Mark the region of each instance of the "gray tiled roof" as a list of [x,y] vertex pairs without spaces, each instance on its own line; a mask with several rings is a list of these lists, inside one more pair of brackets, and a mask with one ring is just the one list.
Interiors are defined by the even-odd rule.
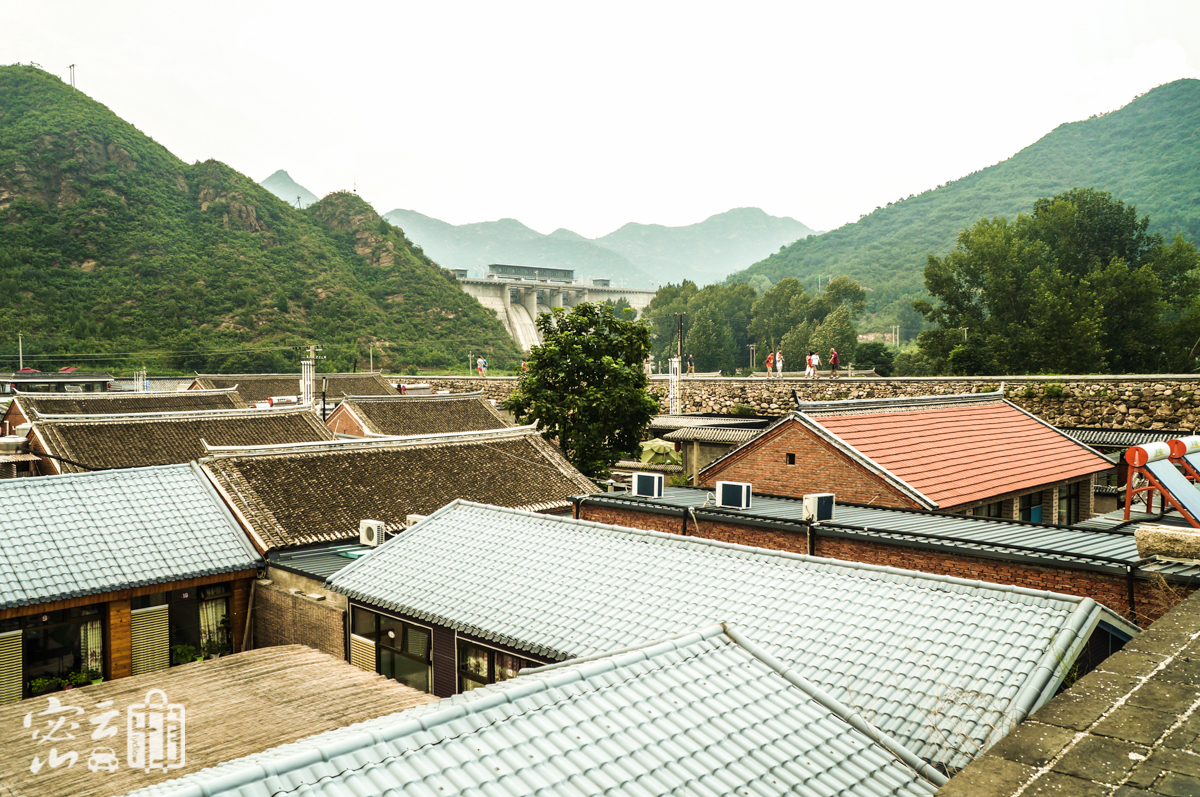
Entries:
[[1114,429],[1079,427],[1060,427],[1059,431],[1086,445],[1108,448],[1125,448],[1154,442],[1167,441],[1192,434],[1192,432],[1176,430],[1154,430]]
[[17,400],[26,413],[35,412],[41,415],[115,414],[240,409],[245,406],[237,392],[231,389],[163,392],[113,392],[87,393],[28,393],[20,395]]
[[453,795],[774,795],[797,794],[870,797],[932,795],[936,787],[913,771],[919,768],[938,785],[946,780],[874,729],[850,719],[850,713],[795,672],[789,671],[734,629],[717,626],[630,651],[525,672],[515,679],[403,712],[309,738],[135,794],[144,797],[203,793],[212,797],[254,797],[281,793],[331,797],[366,797],[380,794]]
[[261,550],[357,538],[361,519],[381,520],[392,531],[404,528],[408,514],[427,515],[459,497],[540,511],[567,510],[572,494],[594,492],[596,487],[530,426],[480,432],[418,437],[341,440],[309,446],[288,446],[217,450],[202,465],[222,491],[252,527]]
[[761,434],[761,430],[755,429],[696,427],[686,427],[662,434],[662,439],[671,442],[688,442],[740,444],[748,441]]
[[[196,383],[205,388],[220,388],[237,387],[242,398],[249,403],[265,402],[271,396],[299,395],[301,374],[292,374],[197,374]],[[316,374],[313,378],[315,396],[319,399],[323,379],[327,385],[326,394],[330,401],[343,395],[399,395],[399,391],[377,372]]]
[[358,601],[401,612],[542,657],[562,660],[637,645],[714,622],[732,622],[774,655],[927,760],[960,767],[1053,693],[1062,672],[1100,619],[1133,631],[1123,620],[1089,599],[754,548],[484,506],[458,500],[329,578],[328,585]]
[[[183,463],[198,459],[206,453],[202,440],[212,445],[247,445],[292,443],[331,440],[334,436],[309,407],[283,409],[241,410],[113,415],[85,415],[36,420],[32,434],[48,452],[96,469]],[[57,462],[61,472],[79,472],[85,469],[67,463]]]
[[499,429],[509,426],[500,413],[483,397],[482,392],[466,394],[363,397],[365,396],[345,396],[342,402],[343,411],[353,411],[372,434],[397,436],[420,435]]
[[66,598],[99,594],[132,587],[256,568],[262,561],[205,478],[191,464],[0,481],[0,608],[33,605]]

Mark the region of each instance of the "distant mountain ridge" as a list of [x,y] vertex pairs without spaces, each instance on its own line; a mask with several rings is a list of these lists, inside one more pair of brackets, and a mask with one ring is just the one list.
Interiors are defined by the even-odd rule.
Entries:
[[17,334],[24,331],[24,363],[50,371],[86,351],[85,365],[98,369],[142,367],[212,372],[299,371],[295,347],[311,341],[323,345],[326,366],[349,370],[362,361],[400,369],[410,364],[445,367],[465,359],[465,351],[484,352],[498,364],[519,362],[520,353],[499,321],[354,193],[333,193],[303,211],[280,200],[252,180],[217,160],[187,164],[97,101],[31,65],[0,67],[0,366],[17,362]]
[[317,202],[318,198],[310,191],[296,183],[287,172],[281,169],[277,171],[264,180],[260,181],[260,185],[287,203],[299,208],[303,209]]
[[1152,89],[1117,111],[1058,127],[1011,158],[944,185],[875,210],[863,218],[814,239],[800,240],[728,278],[740,282],[760,273],[775,282],[784,277],[799,277],[810,290],[816,287],[816,276],[849,276],[869,288],[868,309],[899,321],[912,314],[909,302],[924,296],[923,271],[928,254],[943,255],[954,247],[958,234],[981,218],[1029,213],[1035,200],[1075,188],[1094,188],[1108,192],[1150,218],[1151,230],[1171,237],[1179,232],[1192,241],[1200,240],[1200,101],[1200,80],[1184,79]]
[[408,237],[442,267],[465,269],[479,274],[487,264],[496,262],[574,268],[578,278],[608,278],[628,287],[649,288],[686,279],[706,284],[724,279],[730,272],[791,242],[817,232],[795,219],[771,216],[757,208],[739,208],[715,215],[695,224],[679,227],[629,223],[603,237],[591,239],[562,228],[544,236],[512,218],[455,226],[411,210],[395,209],[383,217],[403,229]]

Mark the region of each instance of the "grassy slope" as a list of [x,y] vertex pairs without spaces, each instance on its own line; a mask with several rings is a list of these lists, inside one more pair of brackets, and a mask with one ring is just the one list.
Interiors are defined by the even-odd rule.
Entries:
[[[330,347],[331,364],[348,365],[370,339],[391,343],[392,364],[457,362],[460,348],[490,351],[498,363],[520,355],[492,314],[457,288],[452,279],[355,195],[335,194],[302,212],[289,206],[248,178],[216,161],[188,165],[101,105],[45,73],[29,67],[0,67],[0,359],[14,355],[16,331],[26,333],[26,355],[52,352],[219,349],[317,339]],[[221,356],[142,356],[151,368],[221,367]],[[109,361],[106,368],[135,363]]]
[[859,221],[812,239],[800,241],[729,278],[737,282],[759,272],[774,280],[793,275],[815,286],[815,275],[847,275],[872,288],[870,308],[884,311],[923,291],[923,273],[927,254],[943,254],[953,248],[958,233],[982,217],[1005,216],[1011,219],[1021,212],[1029,212],[1035,199],[1078,187],[1095,187],[1137,207],[1140,214],[1149,214],[1152,229],[1170,237],[1179,231],[1192,240],[1200,240],[1200,139],[1200,80],[1181,80],[1154,89],[1118,111],[1079,122],[1065,124],[1007,160],[946,185],[875,211]]

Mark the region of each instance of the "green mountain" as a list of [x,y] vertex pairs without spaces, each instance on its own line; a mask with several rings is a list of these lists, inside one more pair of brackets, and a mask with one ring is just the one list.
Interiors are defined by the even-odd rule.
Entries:
[[816,289],[817,277],[848,276],[868,287],[868,309],[899,321],[912,319],[908,301],[924,296],[923,271],[928,254],[943,255],[953,248],[958,234],[983,217],[1005,216],[1010,219],[1031,211],[1034,200],[1079,187],[1106,191],[1150,218],[1151,230],[1172,237],[1179,231],[1194,242],[1200,240],[1200,104],[1200,81],[1188,78],[1155,88],[1115,112],[1060,126],[1009,159],[939,187],[880,208],[861,219],[813,239],[802,240],[728,278],[742,282],[759,273],[774,281],[790,276],[800,278],[809,289]]
[[444,365],[465,361],[467,350],[489,351],[494,362],[518,362],[520,354],[496,318],[458,288],[454,280],[353,193],[332,194],[304,211],[290,206],[245,176],[214,160],[188,165],[103,106],[50,75],[31,67],[0,67],[0,362],[0,370],[16,364],[18,331],[24,334],[25,363],[44,370],[67,364],[115,369],[234,371],[297,369],[292,345],[312,340],[325,346],[325,367],[346,369],[367,361],[369,343],[381,345],[385,366]]
[[626,287],[647,288],[688,279],[704,284],[720,280],[740,265],[771,252],[814,231],[794,219],[773,217],[756,208],[741,208],[712,216],[701,223],[680,227],[630,223],[601,238],[589,239],[563,228],[544,236],[513,219],[455,226],[410,210],[393,210],[384,217],[401,228],[443,267],[468,269],[472,275],[481,274],[488,263],[506,263],[573,268],[579,278],[609,278]]
[[630,223],[594,241],[599,244],[624,256],[644,271],[655,274],[670,274],[669,282],[681,282],[685,277],[702,285],[721,280],[737,265],[778,250],[781,246],[818,233],[797,220],[787,217],[774,217],[757,208],[737,208],[708,218],[702,222],[679,227]]
[[267,178],[261,181],[260,185],[287,203],[300,208],[306,208],[317,201],[317,197],[305,188],[294,181],[286,171],[278,170]]
[[628,287],[651,287],[653,279],[623,257],[579,236],[543,235],[512,219],[461,225],[452,225],[411,210],[395,209],[383,217],[398,226],[431,257],[445,268],[467,269],[472,276],[482,276],[488,264],[502,263],[574,269],[579,279],[608,278]]

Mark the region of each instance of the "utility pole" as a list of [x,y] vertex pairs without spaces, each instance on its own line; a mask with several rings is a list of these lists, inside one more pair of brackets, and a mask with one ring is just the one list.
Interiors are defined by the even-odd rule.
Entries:
[[19,344],[19,370],[23,370],[23,341],[22,334],[18,332]]
[[677,355],[680,363],[682,366],[683,342],[683,331],[684,317],[687,313],[674,313],[675,317],[677,318],[678,338]]
[[755,367],[756,363],[756,358],[755,354],[756,350],[756,344],[752,343],[747,345],[750,350],[751,354],[750,370],[753,371]]
[[70,86],[75,89],[75,64],[71,64],[69,67],[70,73]]
[[370,360],[370,365],[369,370],[373,373],[373,353],[374,343],[370,342],[369,354]]
[[326,419],[326,401],[327,381],[327,377],[323,377],[322,382],[322,422],[325,423]]
[[968,328],[964,327],[960,328],[963,334],[963,337],[964,343],[967,339],[967,334]]

